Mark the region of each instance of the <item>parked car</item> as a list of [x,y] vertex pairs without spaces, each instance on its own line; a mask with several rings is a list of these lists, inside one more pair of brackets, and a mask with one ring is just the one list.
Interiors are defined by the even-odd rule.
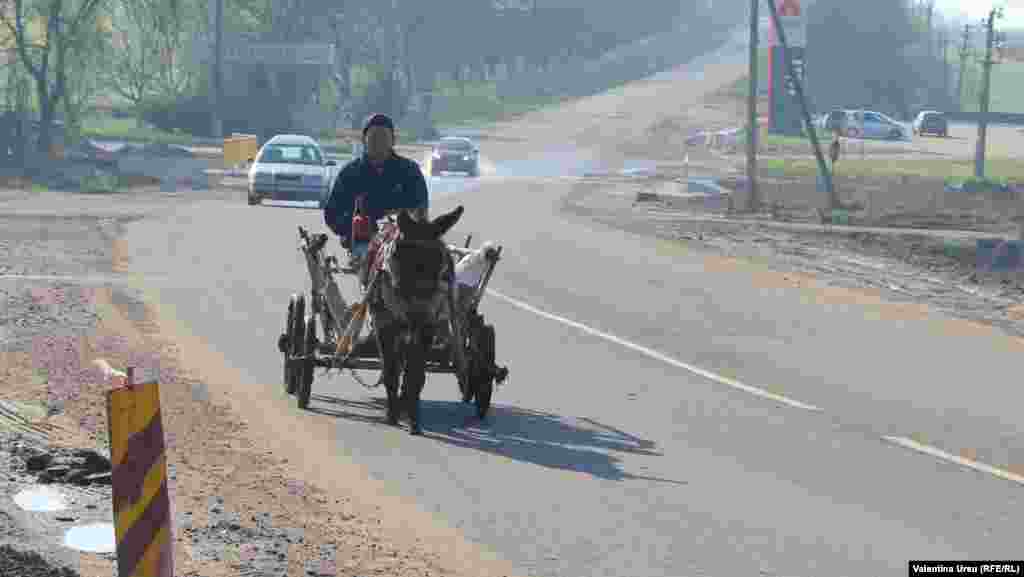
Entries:
[[248,205],[258,205],[263,199],[309,201],[316,200],[321,207],[325,206],[329,195],[336,161],[326,159],[319,144],[310,136],[291,134],[278,134],[269,139],[260,149],[249,170],[248,179]]
[[479,149],[469,138],[461,137],[443,137],[433,148],[431,162],[431,176],[437,176],[444,172],[463,172],[472,177],[479,177]]
[[906,138],[906,129],[902,124],[888,116],[879,112],[867,110],[853,110],[847,112],[847,119],[845,133],[847,137],[898,140]]
[[845,133],[847,122],[847,111],[839,109],[834,109],[820,117],[819,124],[819,129],[830,133],[838,129],[841,133]]
[[948,137],[948,122],[944,114],[938,111],[928,110],[919,112],[913,123],[913,132],[917,135],[933,134],[943,137]]

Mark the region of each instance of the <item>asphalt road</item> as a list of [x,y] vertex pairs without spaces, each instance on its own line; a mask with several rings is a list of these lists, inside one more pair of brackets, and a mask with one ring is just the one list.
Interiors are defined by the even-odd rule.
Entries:
[[[353,459],[474,541],[488,545],[528,574],[545,576],[814,575],[904,575],[909,559],[1020,558],[1024,485],[886,441],[885,437],[910,438],[953,454],[969,449],[978,462],[1024,464],[1019,367],[1022,345],[998,334],[834,289],[796,289],[752,265],[737,267],[691,250],[612,230],[560,212],[560,200],[575,185],[571,175],[602,169],[592,156],[548,141],[526,154],[497,146],[487,148],[482,179],[430,178],[434,215],[461,203],[468,209],[448,240],[499,241],[506,251],[481,310],[497,328],[499,361],[511,367],[511,381],[496,392],[493,416],[483,425],[459,402],[454,377],[432,374],[425,389],[424,438],[383,425],[382,393],[364,390],[346,375],[316,380],[312,410],[301,418],[330,428],[332,449],[316,459]],[[129,225],[127,241],[133,266],[187,326],[244,376],[246,385],[278,395],[272,409],[253,417],[284,438],[305,434],[277,424],[300,412],[280,388],[281,360],[275,346],[290,293],[307,290],[308,280],[297,248],[296,225],[325,230],[319,210],[246,206],[240,194],[233,200],[200,200],[167,216]]]
[[[426,389],[425,438],[414,438],[382,424],[381,395],[364,390],[346,375],[316,380],[310,419],[330,420],[338,453],[323,458],[353,458],[462,530],[534,575],[904,575],[908,559],[1019,557],[1023,486],[884,442],[882,435],[916,436],[954,453],[966,447],[1024,462],[1020,415],[1019,350],[997,337],[945,334],[939,322],[870,317],[868,303],[812,303],[806,294],[760,286],[750,271],[708,270],[702,256],[563,216],[557,204],[572,182],[549,174],[543,162],[515,177],[525,160],[492,158],[494,171],[478,180],[429,179],[436,214],[460,202],[468,209],[449,239],[497,240],[507,247],[491,287],[509,297],[629,341],[624,343],[537,314],[491,295],[481,309],[498,330],[499,360],[511,366],[511,382],[496,392],[493,418],[484,426],[474,422],[471,407],[459,404],[453,376],[431,375]],[[135,271],[149,276],[182,321],[246,375],[252,386],[277,390],[281,414],[299,411],[278,384],[282,361],[275,348],[289,294],[309,287],[296,245],[296,225],[325,230],[319,210],[247,206],[239,201],[197,201],[165,219],[130,225],[128,239]],[[672,358],[770,391],[760,396],[694,373]],[[817,407],[813,411],[769,398],[773,393]],[[629,343],[660,351],[669,362]],[[576,168],[594,165],[578,158]]]

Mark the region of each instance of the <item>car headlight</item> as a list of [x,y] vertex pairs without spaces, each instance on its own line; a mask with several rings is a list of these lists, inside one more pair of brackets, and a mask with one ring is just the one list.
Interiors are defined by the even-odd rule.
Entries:
[[465,155],[462,160],[469,161],[472,159],[472,156],[468,155]]

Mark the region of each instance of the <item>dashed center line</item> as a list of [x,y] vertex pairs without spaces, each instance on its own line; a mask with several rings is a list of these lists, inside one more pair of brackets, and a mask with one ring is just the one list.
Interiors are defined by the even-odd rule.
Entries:
[[772,400],[792,407],[812,411],[823,411],[819,407],[740,382],[670,357],[662,353],[558,315],[541,310],[529,304],[491,289],[486,289],[488,293],[516,307],[547,319],[575,328],[587,334],[598,337],[634,351],[646,356],[711,380],[756,396]]
[[952,463],[977,471],[981,472],[1019,484],[1024,486],[1024,476],[1020,475],[976,461],[952,454],[932,446],[923,444],[906,437],[886,436],[882,438],[888,442]]
[[[738,390],[792,407],[810,411],[823,412],[822,408],[740,382],[673,358],[654,350],[562,316],[539,309],[525,302],[489,288],[485,291],[515,307],[533,314],[574,328],[589,335],[603,339],[651,358]],[[1024,486],[1024,476],[980,462],[952,454],[936,447],[920,443],[909,438],[897,436],[883,436],[882,440],[935,458]]]

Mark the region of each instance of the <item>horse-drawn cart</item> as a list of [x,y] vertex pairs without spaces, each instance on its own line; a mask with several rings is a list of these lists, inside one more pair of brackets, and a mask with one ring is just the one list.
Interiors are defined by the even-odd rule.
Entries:
[[[368,389],[382,384],[368,385],[359,378],[355,370],[383,371],[384,365],[374,333],[374,318],[369,314],[367,331],[363,330],[367,287],[359,281],[350,283],[361,287],[354,306],[343,297],[336,275],[343,274],[366,281],[358,261],[341,268],[335,256],[324,254],[328,234],[312,234],[299,226],[300,249],[304,256],[312,286],[308,297],[304,294],[293,294],[288,304],[284,332],[279,336],[278,347],[284,358],[284,383],[287,393],[295,395],[299,408],[306,409],[309,405],[315,368],[349,370],[354,379]],[[477,414],[482,420],[488,413],[495,384],[501,384],[508,377],[508,369],[495,363],[495,327],[486,323],[478,308],[502,249],[488,245],[471,251],[468,237],[464,247],[447,245],[452,261],[464,266],[456,267],[457,271],[468,270],[469,284],[459,284],[452,274],[454,296],[442,329],[426,350],[426,373],[455,373],[463,403],[475,402]]]

